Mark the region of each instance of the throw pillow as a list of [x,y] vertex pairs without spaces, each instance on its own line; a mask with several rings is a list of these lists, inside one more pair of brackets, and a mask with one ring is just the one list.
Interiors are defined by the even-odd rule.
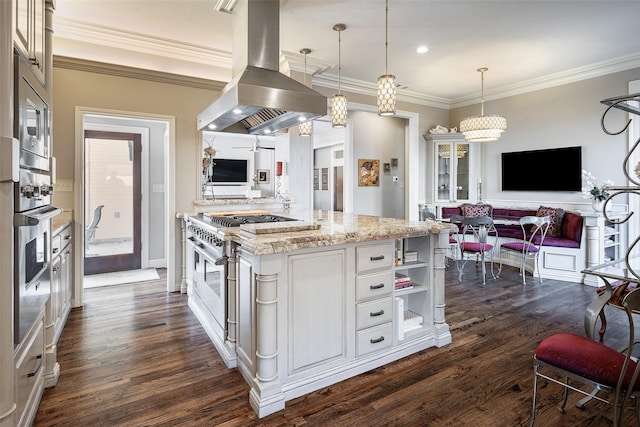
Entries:
[[540,206],[537,211],[536,216],[542,217],[547,216],[551,216],[551,221],[549,227],[547,231],[547,236],[556,237],[561,237],[561,230],[562,222],[564,214],[564,210],[560,208],[555,208]]
[[492,216],[492,206],[487,204],[462,204],[462,210],[463,216],[468,217]]

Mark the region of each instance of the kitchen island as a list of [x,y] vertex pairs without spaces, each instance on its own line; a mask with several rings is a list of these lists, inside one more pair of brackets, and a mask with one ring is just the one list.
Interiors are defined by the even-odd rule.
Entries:
[[442,346],[452,342],[449,328],[445,321],[444,277],[445,259],[451,225],[431,221],[423,222],[323,211],[305,212],[292,210],[277,213],[300,221],[243,225],[219,230],[220,238],[234,241],[233,263],[229,263],[229,277],[227,297],[229,342],[235,347],[235,363],[251,388],[249,401],[260,418],[285,408],[286,401],[433,346]]

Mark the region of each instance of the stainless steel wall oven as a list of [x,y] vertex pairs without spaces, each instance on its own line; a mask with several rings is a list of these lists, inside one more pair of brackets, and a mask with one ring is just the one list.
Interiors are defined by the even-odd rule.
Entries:
[[14,242],[13,246],[14,262],[14,341],[16,345],[22,341],[36,320],[50,296],[50,256],[51,218],[63,211],[51,205],[53,189],[52,175],[55,174],[55,163],[51,160],[50,113],[43,88],[20,56],[14,55],[15,78],[14,135],[19,141],[20,148],[18,158],[13,160],[19,162],[19,180],[14,187]]

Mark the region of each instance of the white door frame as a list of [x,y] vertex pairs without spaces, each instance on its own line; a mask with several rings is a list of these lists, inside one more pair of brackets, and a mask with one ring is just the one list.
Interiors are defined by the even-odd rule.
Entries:
[[176,283],[175,264],[176,255],[175,240],[176,213],[175,208],[175,117],[171,116],[76,106],[75,111],[75,147],[74,212],[74,288],[72,306],[78,307],[83,305],[84,297],[83,279],[84,275],[84,231],[85,227],[84,212],[84,193],[85,189],[84,178],[84,115],[100,115],[116,117],[168,122],[168,137],[165,141],[165,207],[166,218],[165,223],[165,258],[167,262],[167,292],[179,291],[179,283]]
[[[631,123],[628,132],[628,150],[631,150],[636,141],[640,138],[640,121],[637,116],[630,113],[628,113]],[[631,243],[630,238],[640,235],[640,223],[637,216],[626,223],[628,224],[627,231],[628,233],[627,238],[628,245]],[[632,197],[628,193],[628,211],[640,216],[640,198],[636,197]],[[640,80],[629,81],[628,88],[629,94],[640,93]],[[640,160],[640,153],[636,151],[631,155],[629,164],[632,169]],[[627,182],[626,185],[631,185],[631,182]]]

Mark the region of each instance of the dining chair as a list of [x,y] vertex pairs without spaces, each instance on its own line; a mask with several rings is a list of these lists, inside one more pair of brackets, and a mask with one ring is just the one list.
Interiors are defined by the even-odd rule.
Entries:
[[[545,339],[537,346],[533,360],[534,364],[534,372],[532,414],[530,426],[534,426],[536,411],[538,378],[543,378],[548,381],[561,385],[564,389],[562,406],[558,408],[561,413],[565,413],[569,390],[576,391],[586,396],[586,400],[594,399],[613,405],[613,426],[622,426],[622,413],[628,399],[634,399],[636,422],[640,426],[640,406],[636,403],[640,395],[640,384],[636,383],[640,369],[640,364],[635,361],[632,355],[635,343],[633,312],[640,308],[640,292],[636,289],[627,294],[622,303],[629,325],[623,329],[628,332],[628,341],[622,349],[618,350],[595,340],[581,335],[566,333],[555,334]],[[602,308],[602,300],[596,299],[587,310],[587,315]],[[595,387],[593,392],[586,392],[573,385],[570,380]],[[597,395],[602,390],[614,395],[606,399]],[[558,374],[564,378],[564,382],[557,379]]]
[[502,271],[504,254],[509,252],[518,254],[520,258],[520,273],[523,285],[526,285],[526,271],[525,267],[528,260],[532,260],[534,264],[534,271],[537,271],[539,280],[542,281],[538,264],[538,257],[542,245],[546,236],[551,220],[550,216],[539,217],[537,216],[526,216],[519,219],[519,223],[523,234],[522,240],[503,243],[500,247],[500,265],[498,271],[497,277],[499,277]]
[[497,242],[498,234],[491,217],[485,216],[480,216],[476,217],[463,217],[461,220],[462,231],[458,234],[458,239],[459,257],[457,261],[457,265],[459,274],[459,280],[462,281],[464,268],[467,262],[471,259],[475,259],[476,264],[481,263],[483,282],[484,286],[486,283],[486,267],[485,262],[489,259],[491,263],[491,272],[493,277],[496,277],[493,271],[493,249]]

